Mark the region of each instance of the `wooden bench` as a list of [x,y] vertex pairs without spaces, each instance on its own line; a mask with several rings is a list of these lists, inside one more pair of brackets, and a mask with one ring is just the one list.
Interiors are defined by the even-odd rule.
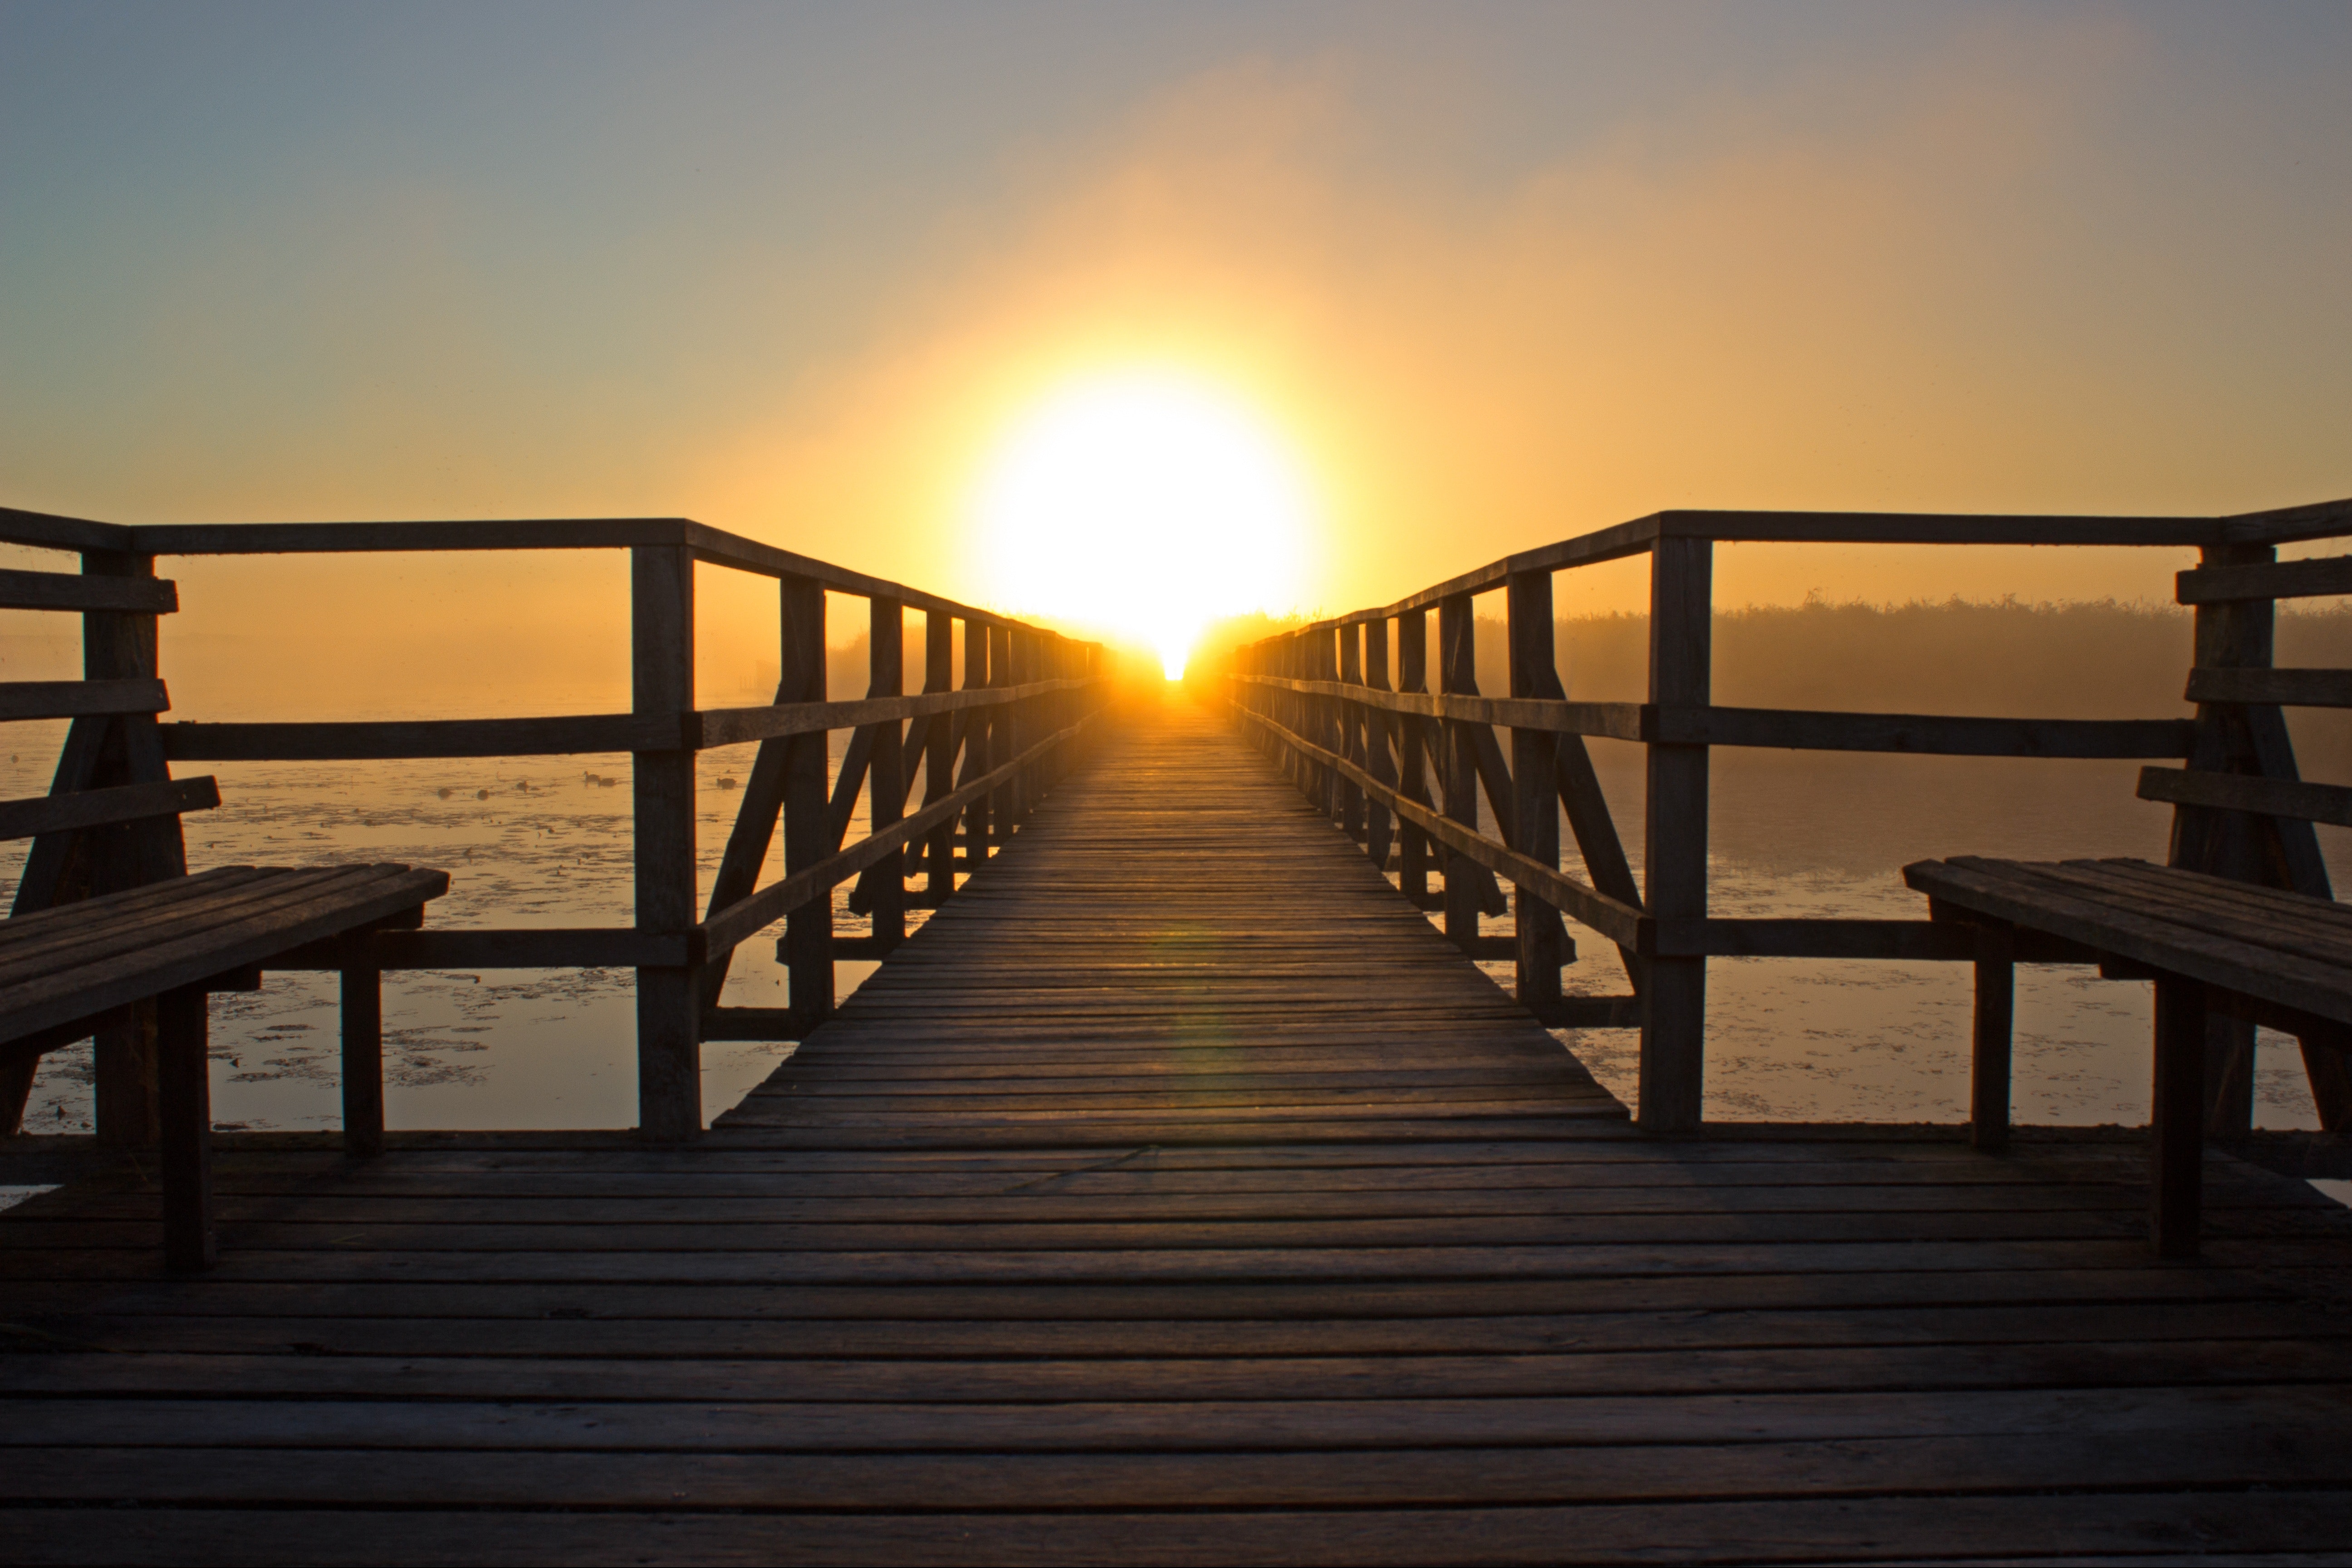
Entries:
[[423,904],[448,888],[446,872],[379,863],[305,868],[229,867],[0,921],[0,1052],[19,1059],[90,1036],[133,1004],[154,1000],[160,1162],[167,1264],[181,1271],[209,1268],[215,1257],[210,1184],[210,1117],[207,1058],[207,994],[215,991],[256,988],[261,967],[308,944],[336,940],[342,943],[342,1060],[346,1146],[362,1156],[380,1150],[383,1132],[380,981],[367,938],[373,929],[421,922]]
[[2009,1120],[2014,963],[2019,932],[2043,933],[2074,951],[2038,943],[2035,959],[2095,963],[2109,978],[2155,981],[2154,1091],[2151,1117],[2151,1237],[2161,1257],[2194,1256],[2200,1226],[2202,1151],[2211,1110],[2208,1069],[2209,1016],[2221,1016],[2297,1036],[2315,1071],[2342,1075],[2352,1037],[2352,909],[2327,900],[2135,859],[2030,862],[1957,857],[1912,864],[1903,872],[1907,885],[1929,896],[1932,918],[1979,926],[1970,1121],[1980,1146],[2001,1142]]

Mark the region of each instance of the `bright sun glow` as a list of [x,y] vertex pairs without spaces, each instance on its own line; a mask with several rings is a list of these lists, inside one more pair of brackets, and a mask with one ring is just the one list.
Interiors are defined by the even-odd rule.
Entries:
[[1159,650],[1168,679],[1180,679],[1195,637],[1213,617],[1255,610],[1288,608],[1296,596],[1309,515],[1307,486],[1277,438],[1242,403],[1206,385],[1172,375],[1135,374],[1090,379],[1066,388],[1013,429],[984,479],[978,500],[984,565],[998,601],[1008,607],[1087,623],[1147,639]]

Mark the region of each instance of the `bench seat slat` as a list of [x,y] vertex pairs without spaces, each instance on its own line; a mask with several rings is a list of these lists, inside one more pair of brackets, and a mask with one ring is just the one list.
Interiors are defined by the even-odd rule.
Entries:
[[[2143,897],[2166,898],[2189,908],[2258,921],[2295,941],[2341,944],[2352,952],[2352,907],[2211,876],[2134,862],[2106,863],[2119,888]],[[2281,900],[2291,897],[2300,901],[2287,905]]]
[[2352,967],[2321,963],[2263,943],[2245,942],[2162,918],[2151,910],[2152,898],[2137,892],[2128,900],[2069,885],[2043,875],[2044,865],[1964,858],[1919,863],[1905,868],[1906,884],[1946,903],[2063,937],[2149,966],[2269,1000],[2341,1023],[2352,1023]]
[[2137,879],[2106,874],[2095,863],[2062,863],[2044,871],[2046,877],[2096,895],[2137,904],[2147,914],[2196,933],[2218,935],[2352,970],[2352,934],[2315,924],[2301,925],[2252,904],[2231,906],[2204,896],[2202,890],[2183,885],[2176,889]]
[[72,928],[56,931],[22,949],[0,941],[0,986],[37,984],[50,974],[90,967],[191,931],[231,924],[300,900],[367,885],[369,867],[299,868],[263,874],[199,900],[184,900],[106,920],[103,899],[88,900],[102,909]]
[[[247,866],[229,866],[163,880],[110,895],[118,910],[128,910],[190,896],[190,889],[224,881],[248,879],[263,874],[259,868]],[[0,942],[27,940],[30,932],[90,918],[83,901],[78,901],[14,914],[0,923]]]
[[114,953],[95,963],[79,963],[20,984],[11,984],[0,1007],[0,1040],[10,1039],[261,961],[307,941],[349,931],[415,908],[447,890],[446,872],[387,864],[350,868],[361,874],[334,879],[322,888],[315,878],[288,871],[289,898],[247,906],[225,923],[184,909],[184,923],[160,919],[144,926],[150,940],[137,951]]
[[199,896],[145,901],[136,908],[117,905],[103,897],[62,907],[75,916],[22,934],[13,930],[15,921],[0,926],[0,985],[10,985],[72,964],[94,963],[114,953],[135,951],[153,939],[152,932],[234,919],[242,909],[258,900],[283,900],[307,886],[324,886],[347,869],[322,868],[275,874],[262,868],[232,885],[212,889]]

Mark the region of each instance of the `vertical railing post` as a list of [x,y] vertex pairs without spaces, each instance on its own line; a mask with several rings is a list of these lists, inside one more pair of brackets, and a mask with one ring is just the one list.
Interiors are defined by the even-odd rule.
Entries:
[[[965,720],[963,783],[970,783],[992,770],[993,710],[982,706],[962,710]],[[985,622],[967,617],[964,623],[964,690],[981,690],[991,685],[990,664],[991,633]],[[983,793],[963,811],[966,870],[976,870],[985,858],[992,831],[992,794]]]
[[[1398,780],[1391,746],[1398,716],[1387,710],[1368,706],[1364,712],[1365,768],[1374,780],[1393,789]],[[1369,688],[1384,691],[1390,689],[1389,627],[1386,618],[1376,618],[1363,625],[1363,678]],[[1375,868],[1385,874],[1391,840],[1391,815],[1386,803],[1368,799],[1365,808],[1365,850]]]
[[[148,999],[118,1010],[95,1033],[93,1065],[94,1132],[100,1144],[141,1147],[155,1141],[159,1125],[157,1004]],[[182,821],[174,815],[82,833],[89,893],[106,892],[184,875],[186,868]],[[85,679],[159,678],[159,617],[151,612],[89,611],[82,615]],[[153,714],[76,720],[75,731],[97,731],[106,737],[89,778],[72,787],[160,782],[170,775]],[[155,574],[152,554],[86,552],[81,562],[84,575],[152,579]],[[21,1098],[9,1084],[0,1107],[0,1120],[12,1131],[21,1117]],[[70,833],[35,843],[34,854],[44,858],[73,841]],[[28,1092],[38,1060],[27,1057],[22,1064],[22,1087]],[[30,855],[22,886],[40,896]],[[32,907],[20,896],[20,911]]]
[[[1476,690],[1472,595],[1461,594],[1447,596],[1439,603],[1440,683],[1443,692],[1466,694]],[[1445,739],[1443,815],[1474,831],[1477,831],[1477,790],[1475,741],[1468,722],[1448,719],[1442,723]],[[1480,903],[1473,863],[1448,852],[1441,858],[1444,872],[1444,930],[1450,939],[1465,945],[1477,936]]]
[[[952,792],[953,735],[955,713],[932,714],[926,724],[924,805],[930,805]],[[949,692],[953,687],[953,618],[934,608],[926,612],[925,673],[925,692]],[[929,837],[927,900],[935,907],[954,893],[953,850],[955,826],[952,820],[937,825]]]
[[[893,720],[877,725],[868,766],[869,832],[878,834],[902,819],[907,787],[904,773],[905,721]],[[899,601],[877,595],[869,599],[869,696],[895,697],[904,694],[904,605]],[[886,951],[905,937],[903,855],[882,863],[871,885],[871,931],[877,951]]]
[[[696,923],[695,752],[682,744],[633,754],[635,921],[639,934],[686,941]],[[694,702],[694,592],[692,551],[680,545],[639,545],[631,548],[633,711],[641,718],[662,718],[681,742]],[[693,1138],[701,1129],[699,1069],[700,998],[696,971],[683,964],[638,967],[635,976],[640,1134],[652,1141],[677,1142]]]
[[[1645,888],[1649,913],[1658,921],[1696,921],[1706,913],[1709,758],[1706,746],[1650,743],[1646,752]],[[1703,1105],[1706,958],[1663,957],[1651,960],[1643,998],[1637,1118],[1643,1130],[1682,1131],[1700,1125]],[[1652,560],[1650,702],[1659,707],[1705,706],[1711,700],[1711,540],[1666,536],[1654,544]]]
[[[2175,807],[2168,864],[2236,879],[2286,888],[2322,899],[2333,896],[2314,827],[2309,822],[2194,806]],[[2298,776],[2283,717],[2274,706],[2200,704],[2189,767],[2201,772],[2239,773],[2289,779]],[[2207,1051],[2203,1069],[2209,1135],[2224,1139],[2243,1138],[2252,1128],[2254,1028],[2251,1023],[2209,1011]],[[2200,668],[2269,668],[2274,661],[2275,601],[2261,599],[2195,605],[2193,662]],[[2265,564],[2276,560],[2274,545],[2225,544],[2202,547],[2200,565],[2211,568]],[[2325,1047],[2305,1047],[2305,1059],[2315,1098],[2325,1102],[2342,1074],[2341,1058]]]
[[[783,811],[785,862],[788,875],[820,862],[831,853],[829,821],[829,731],[816,731],[793,736],[784,763]],[[824,701],[827,697],[824,591],[814,579],[786,575],[780,580],[780,703]],[[797,1027],[805,1032],[831,1016],[834,1003],[833,901],[829,892],[788,913],[784,942],[790,1005]]]
[[[1017,641],[1016,668],[1020,684],[1032,684],[1039,679],[1042,668],[1043,635],[1034,631],[1021,633]],[[1042,739],[1041,700],[1034,697],[1023,699],[1018,706],[1019,722],[1018,755],[1024,755]],[[1045,788],[1043,768],[1034,762],[1022,768],[1022,809],[1024,821],[1041,796]]]
[[[989,752],[987,709],[975,707],[959,710],[957,717],[961,731],[961,771],[959,784],[970,783],[986,771]],[[960,689],[970,691],[986,687],[988,640],[985,624],[967,617],[963,622],[963,672]],[[967,872],[975,868],[983,858],[988,829],[989,800],[985,795],[966,806],[961,814],[961,834]]]
[[[1361,704],[1341,699],[1334,703],[1339,728],[1338,752],[1360,768],[1367,763],[1367,750],[1363,742],[1365,709]],[[1361,626],[1353,623],[1343,623],[1338,629],[1338,679],[1342,685],[1360,687],[1364,684]],[[1366,838],[1365,803],[1363,794],[1355,784],[1342,780],[1340,789],[1340,814],[1342,829],[1359,843]]]
[[[989,770],[1003,767],[1017,754],[1015,717],[1009,703],[991,708]],[[1011,628],[992,624],[988,629],[990,687],[1002,689],[1013,684]],[[1019,798],[1017,784],[1010,782],[992,792],[992,842],[1000,847],[1008,841],[1018,824]]]
[[[1549,569],[1511,574],[1506,589],[1510,693],[1515,699],[1544,699],[1559,688],[1555,666],[1552,580]],[[1511,763],[1514,821],[1519,835],[1517,852],[1556,869],[1559,858],[1557,736],[1548,730],[1513,729]],[[1519,1000],[1540,1016],[1561,998],[1562,927],[1556,908],[1521,886],[1514,893],[1517,952],[1516,989]]]
[[[1401,775],[1399,792],[1405,799],[1425,804],[1430,800],[1426,765],[1426,720],[1417,715],[1399,715],[1398,731]],[[1397,622],[1398,691],[1407,693],[1426,693],[1426,611],[1414,609],[1399,616]],[[1401,890],[1419,908],[1429,908],[1428,871],[1431,865],[1427,835],[1409,823],[1400,824]]]

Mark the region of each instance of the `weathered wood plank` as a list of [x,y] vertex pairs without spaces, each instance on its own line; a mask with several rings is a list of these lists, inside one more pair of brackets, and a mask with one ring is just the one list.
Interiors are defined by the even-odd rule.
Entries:
[[150,714],[169,710],[170,702],[163,682],[152,679],[95,679],[83,680],[43,681],[0,681],[0,721],[20,721],[101,715]]
[[2352,827],[2352,788],[2304,782],[2209,772],[2149,767],[2141,770],[2137,789],[2139,798],[2173,804],[2285,817]]
[[0,568],[0,609],[65,611],[109,611],[158,614],[175,612],[179,608],[174,583],[148,577],[113,577]]
[[208,776],[163,783],[122,785],[0,803],[0,840],[135,821],[218,806],[217,781]]
[[2249,565],[2201,566],[2177,574],[2176,598],[2183,605],[2192,605],[2352,595],[2352,557],[2339,556]]

